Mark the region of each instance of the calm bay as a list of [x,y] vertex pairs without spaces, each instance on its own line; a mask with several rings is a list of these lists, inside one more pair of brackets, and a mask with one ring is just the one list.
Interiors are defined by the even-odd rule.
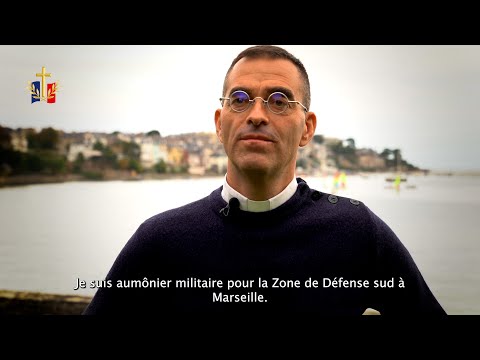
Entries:
[[[89,288],[74,290],[79,278],[87,282],[104,279],[116,256],[140,224],[146,219],[160,212],[183,205],[207,195],[222,184],[224,177],[208,177],[204,178],[130,181],[76,182],[20,186],[0,189],[0,289],[66,294],[93,295],[96,290]],[[345,188],[334,189],[332,177],[303,177],[312,188],[360,200],[372,209],[392,228],[410,252],[435,295],[449,314],[480,314],[480,176],[409,176],[398,191],[385,180],[385,174],[368,175],[348,175]]]

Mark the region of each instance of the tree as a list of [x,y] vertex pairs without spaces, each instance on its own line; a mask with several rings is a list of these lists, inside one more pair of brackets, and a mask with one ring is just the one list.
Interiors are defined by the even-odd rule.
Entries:
[[30,149],[34,149],[39,148],[39,146],[37,138],[37,133],[35,129],[31,128],[27,128],[26,130],[25,128],[25,134],[27,141],[29,150]]
[[385,148],[380,154],[380,156],[386,160],[391,160],[392,152],[393,151],[388,148]]
[[110,146],[107,146],[103,148],[102,153],[102,158],[106,165],[111,167],[116,168],[118,167],[117,156]]
[[10,150],[12,149],[11,138],[10,129],[0,126],[0,151],[3,150]]
[[56,150],[60,139],[60,133],[51,127],[42,129],[38,134],[34,129],[26,129],[26,135],[29,149],[35,149]]
[[96,150],[103,152],[105,148],[103,144],[102,142],[101,144],[101,142],[97,140],[93,146],[93,149]]
[[76,159],[74,160],[73,167],[73,172],[76,173],[81,173],[83,165],[85,161],[83,153],[79,152],[81,153],[78,153]]
[[130,160],[129,158],[128,168],[129,170],[133,170],[139,173],[143,171],[143,169],[139,161],[131,158]]
[[319,134],[315,135],[314,135],[313,139],[314,143],[322,144],[324,141],[324,136],[322,135],[317,135]]
[[50,150],[45,150],[40,153],[42,163],[44,167],[43,172],[54,175],[64,173],[66,172],[66,166],[67,162],[65,156],[59,154]]
[[158,173],[166,173],[167,169],[167,166],[164,160],[162,159],[160,159],[160,161],[154,165],[154,170]]
[[140,147],[137,143],[121,141],[121,146],[123,155],[136,160],[139,160],[141,151],[140,152]]
[[157,130],[152,130],[150,131],[145,135],[150,136],[156,136],[161,137],[161,135],[159,131]]
[[356,149],[355,140],[352,138],[348,138],[344,141],[347,143],[346,147],[354,150]]
[[53,127],[49,127],[41,130],[39,134],[37,135],[39,147],[43,149],[55,150],[56,149],[60,139],[59,132],[52,128]]
[[401,153],[400,149],[393,149],[385,148],[380,154],[381,157],[385,159],[385,161],[387,168],[392,168],[397,169],[397,166],[401,164]]

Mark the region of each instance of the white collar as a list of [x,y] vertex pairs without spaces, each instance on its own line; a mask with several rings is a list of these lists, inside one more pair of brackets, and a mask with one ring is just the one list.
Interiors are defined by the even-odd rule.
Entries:
[[254,212],[262,212],[272,210],[277,207],[284,203],[293,196],[296,191],[298,185],[295,176],[294,177],[284,190],[275,196],[267,200],[261,201],[257,201],[251,200],[247,198],[235,190],[227,183],[227,178],[225,174],[224,182],[221,194],[223,199],[228,203],[230,199],[234,197],[238,199],[240,204],[240,209],[245,211]]

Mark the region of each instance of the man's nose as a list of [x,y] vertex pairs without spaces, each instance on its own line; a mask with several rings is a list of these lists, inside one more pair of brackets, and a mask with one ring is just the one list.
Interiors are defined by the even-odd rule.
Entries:
[[[251,101],[253,101],[247,117],[247,122],[251,122],[254,126],[258,126],[263,123],[268,125],[269,120],[267,114],[269,110],[268,110],[266,102],[260,97],[256,97]],[[261,101],[257,101],[257,99],[260,100]]]

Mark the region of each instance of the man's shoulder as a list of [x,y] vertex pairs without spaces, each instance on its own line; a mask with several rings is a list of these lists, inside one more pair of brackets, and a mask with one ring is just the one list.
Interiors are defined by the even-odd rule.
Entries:
[[348,196],[325,192],[312,188],[308,188],[309,193],[307,195],[312,206],[308,207],[307,211],[311,213],[315,218],[334,223],[350,228],[352,227],[369,227],[378,221],[378,217],[364,202],[357,198]]
[[373,210],[366,204],[362,201],[353,197],[344,196],[320,191],[313,189],[309,189],[311,198],[315,204],[312,209],[308,209],[313,213],[314,217],[333,224],[339,228],[345,229],[350,232],[353,228],[356,232],[375,233],[382,239],[387,239],[396,238],[396,236],[388,224]]
[[361,200],[351,197],[343,196],[336,194],[324,192],[311,188],[310,191],[310,196],[311,200],[315,203],[315,210],[324,212],[326,209],[330,212],[341,212],[354,213],[358,214],[367,215],[368,213],[368,207]]
[[166,223],[170,225],[177,224],[183,221],[192,221],[200,215],[207,216],[211,208],[210,202],[212,196],[215,196],[219,189],[215,189],[212,193],[197,200],[191,202],[156,214],[147,219],[142,223],[142,227],[149,227],[161,223]]

